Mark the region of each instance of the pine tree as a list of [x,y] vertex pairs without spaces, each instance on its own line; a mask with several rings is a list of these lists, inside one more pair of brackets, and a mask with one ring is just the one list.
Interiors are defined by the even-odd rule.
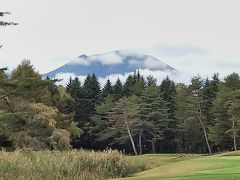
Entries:
[[75,99],[76,99],[81,90],[81,82],[79,81],[78,77],[77,77],[73,79],[71,78],[73,77],[70,77],[69,82],[66,86],[66,91]]
[[232,127],[225,133],[231,136],[233,140],[233,149],[236,151],[238,148],[239,140],[240,134],[239,136],[240,122],[240,90],[235,90],[228,99],[225,104],[225,105],[227,109],[227,114],[229,115],[230,119],[231,123],[232,121]]
[[95,74],[89,74],[86,78],[81,89],[76,98],[74,107],[75,111],[74,110],[75,121],[77,121],[78,125],[81,129],[83,129],[84,133],[81,137],[74,140],[73,145],[73,146],[78,148],[81,147],[88,148],[92,148],[91,143],[92,139],[91,134],[88,133],[91,128],[92,128],[91,123],[91,118],[96,112],[96,106],[101,103],[100,102],[100,92],[101,94],[100,84]]
[[152,76],[148,76],[147,79],[147,85],[148,87],[152,86],[156,86],[157,84],[157,80]]
[[114,86],[113,87],[113,91],[114,99],[117,100],[122,97],[123,97],[123,87],[122,83],[119,78],[118,78]]
[[132,88],[135,82],[134,76],[130,75],[127,77],[127,78],[125,83],[123,87],[123,91],[125,96],[130,96],[134,93],[133,92]]
[[53,80],[42,80],[37,72],[35,72],[33,67],[28,61],[26,64],[21,63],[15,71],[21,77],[12,79],[7,79],[3,81],[0,81],[0,135],[0,144],[4,145],[8,144],[12,149],[19,148],[30,148],[36,150],[52,149],[61,150],[71,149],[70,143],[71,137],[80,135],[81,131],[73,121],[72,114],[66,114],[61,112],[60,105],[63,99],[58,88]]
[[175,83],[168,78],[168,76],[163,80],[160,86],[161,94],[161,95],[163,99],[167,104],[169,111],[168,110],[169,115],[168,119],[170,120],[168,124],[168,131],[164,132],[166,148],[169,149],[171,150],[169,151],[176,151],[175,139],[176,123],[177,125],[176,114],[176,100],[175,102],[176,90]]
[[101,97],[102,98],[104,98],[108,96],[113,94],[113,88],[110,80],[108,79],[102,90]]
[[31,79],[29,78],[36,79],[41,79],[41,75],[37,72],[35,70],[31,64],[30,60],[25,60],[27,59],[23,60],[21,64],[20,65],[19,64],[17,68],[13,70],[11,78],[13,80],[15,80],[28,79],[26,78]]
[[218,151],[234,149],[237,149],[237,145],[239,140],[237,131],[238,127],[238,114],[239,108],[238,110],[240,83],[240,79],[237,73],[232,73],[224,79],[224,83],[222,84],[214,102],[213,109],[214,116],[216,117],[214,126],[211,129],[211,135],[210,137],[214,144],[217,148]]
[[167,122],[169,121],[168,117],[169,117],[168,109],[166,103],[162,98],[160,95],[160,90],[158,86],[156,86],[152,85],[152,86],[147,87],[143,92],[141,96],[140,109],[140,115],[142,122],[142,133],[141,135],[145,141],[151,142],[152,150],[153,153],[157,152],[156,151],[156,144],[158,140],[164,139],[164,132],[168,130],[168,126]]
[[83,87],[83,97],[85,102],[86,100],[86,105],[85,103],[87,110],[87,114],[88,112],[89,116],[93,115],[93,114],[95,111],[96,105],[100,103],[100,95],[101,91],[100,84],[95,74],[91,74],[93,75],[88,75],[84,82]]
[[203,80],[198,76],[193,78],[192,77],[191,84],[189,87],[190,88],[192,92],[191,101],[190,103],[192,104],[193,111],[195,111],[195,115],[199,123],[203,133],[204,139],[205,142],[209,153],[210,155],[212,152],[208,136],[209,132],[206,121],[206,117],[204,115],[203,109],[204,105],[203,92],[202,93],[203,84]]
[[117,133],[115,133],[115,129],[111,128],[112,127],[111,122],[108,118],[108,113],[113,109],[114,105],[114,99],[112,95],[105,97],[101,104],[97,105],[95,115],[91,117],[91,124],[92,128],[91,129],[90,128],[88,133],[93,137],[93,141],[91,143],[94,147],[96,149],[101,149],[103,150],[107,148],[107,147],[112,148],[114,148],[115,143],[114,139],[117,138]]
[[115,133],[119,133],[119,137],[114,139],[119,143],[124,144],[126,144],[129,140],[132,147],[133,151],[135,155],[139,155],[138,154],[134,137],[137,133],[138,135],[138,130],[139,114],[138,116],[139,111],[139,107],[138,100],[136,96],[132,96],[128,98],[125,98],[127,97],[121,98],[116,102],[114,107],[111,112],[108,113],[108,117],[113,127],[111,128],[115,129]]
[[177,112],[176,110],[177,124],[176,138],[177,146],[177,150],[181,152],[186,152],[188,148],[188,151],[192,151],[193,150],[189,147],[190,141],[188,138],[189,137],[196,137],[196,135],[191,134],[191,136],[188,136],[188,134],[193,128],[192,129],[189,125],[191,124],[188,122],[189,117],[192,117],[192,113],[189,112],[188,105],[188,98],[191,93],[191,92],[188,87],[184,84],[177,84],[176,89],[176,106]]

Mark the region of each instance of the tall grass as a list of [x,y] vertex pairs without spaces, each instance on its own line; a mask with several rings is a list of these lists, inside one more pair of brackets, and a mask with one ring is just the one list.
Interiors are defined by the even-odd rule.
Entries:
[[21,151],[9,152],[0,151],[0,179],[20,179],[24,180],[31,179],[37,180],[48,179],[81,179],[85,180],[100,179],[98,180],[104,179],[120,177],[125,177],[130,175],[134,173],[142,171],[146,169],[144,163],[131,162],[126,160],[122,153],[114,150],[107,150],[103,152],[94,152],[78,151],[76,150],[63,152],[53,151],[43,151],[39,152],[29,151],[25,151]]

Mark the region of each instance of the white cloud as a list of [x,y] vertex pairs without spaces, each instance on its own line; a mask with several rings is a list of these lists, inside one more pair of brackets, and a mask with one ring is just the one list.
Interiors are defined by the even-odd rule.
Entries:
[[83,57],[81,56],[70,62],[69,64],[75,64],[88,66],[95,62],[99,62],[104,65],[112,65],[119,64],[123,63],[122,59],[119,55],[114,52],[108,52],[110,53],[106,53],[97,55]]
[[86,77],[87,76],[77,76],[76,74],[72,73],[61,73],[57,74],[54,78],[56,78],[60,80],[61,81],[56,82],[57,85],[61,85],[66,86],[66,83],[67,85],[71,76],[73,78],[78,77],[81,82],[82,83],[83,83]]
[[120,64],[123,63],[122,59],[119,55],[114,52],[109,52],[111,53],[100,54],[102,55],[91,56],[90,61],[92,62],[96,61],[97,62],[99,61],[100,62],[104,65]]
[[80,58],[76,58],[72,61],[68,63],[71,64],[82,65],[89,66],[91,63],[91,61],[87,60],[89,59],[78,57]]
[[[141,75],[143,75],[145,79],[146,78],[151,75],[152,76],[157,79],[157,83],[160,84],[164,78],[166,78],[168,75],[170,79],[175,81],[177,83],[184,83],[188,84],[190,81],[190,75],[186,73],[174,73],[159,71],[154,71],[147,69],[139,69]],[[101,85],[101,87],[103,87],[108,79],[113,83],[114,85],[118,78],[124,83],[129,75],[134,73],[132,71],[131,73],[119,74],[113,74],[103,78],[104,77],[98,77],[98,79]],[[61,74],[57,74],[55,78],[60,79],[61,79],[61,81],[56,83],[59,85],[63,85],[64,86],[69,82],[69,78],[71,77],[73,78],[78,77],[82,84],[83,84],[84,80],[85,80],[86,76],[77,76],[76,74],[72,73],[59,73]]]
[[139,61],[135,59],[130,59],[129,61],[129,65],[140,67],[144,64],[143,63],[142,61]]
[[125,58],[128,56],[133,56],[140,59],[143,58],[144,58],[144,56],[141,52],[139,53],[138,53],[135,51],[127,49],[123,49],[125,50],[120,50],[116,52],[122,57]]
[[144,61],[144,67],[148,69],[154,70],[159,69],[164,69],[168,66],[167,65],[156,59],[149,57]]

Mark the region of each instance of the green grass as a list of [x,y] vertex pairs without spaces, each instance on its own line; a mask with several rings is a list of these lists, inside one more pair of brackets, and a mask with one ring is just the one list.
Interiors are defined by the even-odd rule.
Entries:
[[[142,180],[181,180],[214,180],[212,179],[221,180],[236,180],[240,179],[240,151],[236,152],[232,152],[211,156],[200,157],[192,159],[187,159],[189,160],[184,159],[176,162],[172,161],[166,161],[166,164],[159,165],[159,167],[149,170],[141,172],[136,174],[133,177],[125,179]],[[158,155],[161,160],[162,155]]]
[[117,151],[113,151],[111,150],[103,152],[79,151],[74,150],[61,152],[55,151],[43,151],[39,152],[27,151],[22,151],[8,152],[0,151],[0,179],[6,179],[15,180],[22,179],[26,180],[31,179],[84,179],[88,180],[95,179],[101,180],[102,179],[121,178],[131,176],[125,179],[132,180],[214,180],[240,180],[240,151],[236,152],[231,152],[210,156],[206,156],[186,154],[150,154],[138,156],[125,156]]

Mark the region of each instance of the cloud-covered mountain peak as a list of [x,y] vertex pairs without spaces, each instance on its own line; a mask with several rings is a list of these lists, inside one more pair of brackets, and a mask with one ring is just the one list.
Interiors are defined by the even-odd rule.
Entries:
[[168,65],[159,60],[155,57],[126,50],[118,50],[120,51],[115,51],[102,54],[92,55],[93,56],[88,56],[84,54],[74,59],[68,63],[53,71],[45,74],[53,78],[58,74],[63,73],[72,73],[78,75],[85,76],[90,73],[94,73],[100,77],[105,77],[114,74],[123,74],[132,72],[138,69],[147,69],[152,71],[175,72],[177,71]]

